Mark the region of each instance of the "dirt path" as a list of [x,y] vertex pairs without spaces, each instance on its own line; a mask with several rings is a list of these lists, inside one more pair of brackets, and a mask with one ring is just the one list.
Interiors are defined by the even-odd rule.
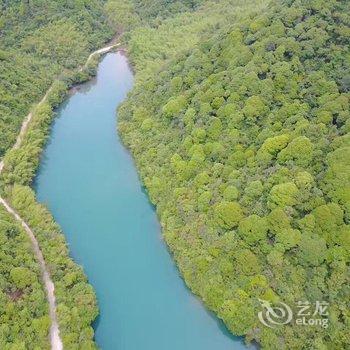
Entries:
[[[33,115],[31,111],[26,117],[23,122],[15,143],[12,149],[18,149],[20,146],[22,142],[23,137],[27,130],[30,122],[33,116]],[[97,50],[90,54],[84,66],[79,69],[82,71],[84,67],[86,67],[94,55],[99,54],[103,54],[107,52],[120,45],[120,43],[117,43]],[[50,87],[42,99],[37,105],[38,106],[39,106],[45,102],[50,91],[51,91],[51,87]],[[4,162],[2,159],[0,162],[0,175],[2,171],[4,166]]]
[[[5,199],[0,196],[0,202],[11,215],[21,224],[31,241],[33,251],[41,269],[42,279],[46,291],[46,295],[49,306],[49,315],[51,320],[50,335],[51,350],[63,350],[63,344],[59,332],[59,328],[57,318],[55,293],[54,292],[55,288],[45,261],[38,242],[33,232],[28,225],[20,216],[8,203]],[[21,146],[24,136],[33,117],[33,112],[30,112],[26,117],[23,122],[15,143],[12,149],[17,149]],[[89,56],[84,66],[79,69],[81,70],[86,66],[95,54],[103,54],[120,45],[120,43],[108,46],[95,51]],[[45,102],[51,89],[51,86],[38,105],[38,106]],[[1,159],[0,166],[0,176],[4,166],[4,161]]]
[[117,43],[100,49],[95,51],[91,54],[89,56],[85,64],[85,66],[87,65],[94,55],[99,54],[103,54],[110,51],[111,50],[116,47],[120,46],[120,43]]
[[54,285],[52,281],[44,259],[43,255],[41,251],[37,240],[33,232],[28,225],[8,203],[4,199],[0,197],[1,204],[5,207],[8,212],[14,216],[16,220],[20,223],[26,232],[31,241],[32,247],[37,260],[39,264],[41,270],[42,278],[46,290],[47,298],[49,305],[49,314],[51,321],[50,333],[50,337],[51,349],[56,350],[62,350],[63,348],[62,342],[59,335],[59,329],[57,320],[56,309],[56,304],[54,292]]

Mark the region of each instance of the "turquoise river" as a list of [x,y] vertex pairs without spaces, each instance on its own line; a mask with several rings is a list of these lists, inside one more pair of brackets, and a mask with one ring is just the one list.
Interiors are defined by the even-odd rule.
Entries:
[[155,211],[150,203],[139,179],[132,158],[121,142],[116,132],[116,109],[133,85],[133,74],[123,53],[108,53],[99,65],[97,77],[92,81],[79,87],[75,93],[59,108],[57,117],[53,125],[50,139],[43,154],[39,171],[35,183],[38,200],[47,205],[62,228],[69,244],[72,257],[82,266],[96,291],[100,310],[100,315],[94,324],[96,343],[104,350],[234,350],[246,348],[240,339],[230,335],[220,320],[206,310],[202,304],[186,287],[162,239],[160,228]]

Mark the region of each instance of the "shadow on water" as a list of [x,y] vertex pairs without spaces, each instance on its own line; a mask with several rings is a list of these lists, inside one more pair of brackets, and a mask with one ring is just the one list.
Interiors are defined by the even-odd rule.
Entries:
[[97,74],[88,81],[84,82],[80,84],[74,85],[69,91],[68,95],[71,96],[75,94],[76,93],[86,94],[97,84],[98,80]]
[[93,329],[96,330],[97,330],[100,323],[101,316],[99,313],[98,315],[95,319],[92,324]]

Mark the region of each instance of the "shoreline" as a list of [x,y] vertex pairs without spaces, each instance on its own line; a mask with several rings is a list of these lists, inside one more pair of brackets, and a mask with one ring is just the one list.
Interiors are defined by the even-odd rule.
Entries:
[[[51,276],[50,270],[45,259],[45,255],[35,234],[35,229],[32,230],[28,222],[23,219],[20,212],[13,205],[10,200],[4,198],[5,196],[0,195],[0,202],[4,207],[24,229],[30,240],[35,258],[39,265],[41,272],[43,285],[46,292],[46,298],[49,308],[49,315],[51,322],[49,333],[50,339],[50,345],[52,350],[63,350],[63,342],[60,335],[60,329],[59,318],[57,314],[57,306],[55,294],[55,284]],[[38,108],[46,103],[52,93],[54,85],[63,81],[57,77],[53,82],[43,97],[27,115],[23,121],[15,143],[11,148],[7,150],[0,162],[0,177],[3,181],[3,172],[6,172],[6,162],[8,155],[21,148],[26,137],[36,119]],[[122,44],[118,43],[103,47],[91,53],[85,63],[71,74],[83,73],[85,70],[89,70],[89,64],[94,57],[98,55],[102,56]],[[58,104],[62,103],[72,89],[74,89],[74,82],[72,86],[68,87],[64,96]],[[54,117],[50,118],[49,129],[54,119]],[[90,78],[92,77],[91,72],[86,71]],[[16,181],[9,186],[16,186]],[[9,193],[7,187],[5,193]],[[39,158],[42,150],[41,146]],[[37,170],[35,166],[34,173]],[[119,40],[117,38],[112,40]]]

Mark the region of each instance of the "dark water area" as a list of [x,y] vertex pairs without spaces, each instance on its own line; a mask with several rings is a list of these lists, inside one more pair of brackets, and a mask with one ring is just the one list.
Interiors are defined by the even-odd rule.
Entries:
[[39,201],[46,204],[65,233],[72,257],[82,266],[97,294],[100,311],[100,315],[94,324],[97,344],[104,350],[237,350],[246,348],[240,339],[229,334],[222,322],[204,308],[202,304],[186,287],[163,242],[159,224],[154,209],[150,203],[138,177],[132,158],[121,142],[116,132],[116,108],[123,100],[133,84],[133,75],[125,56],[120,53],[110,53],[105,56],[99,66],[97,76],[92,82],[82,85],[60,108],[52,129],[50,140],[44,152],[35,185]]

